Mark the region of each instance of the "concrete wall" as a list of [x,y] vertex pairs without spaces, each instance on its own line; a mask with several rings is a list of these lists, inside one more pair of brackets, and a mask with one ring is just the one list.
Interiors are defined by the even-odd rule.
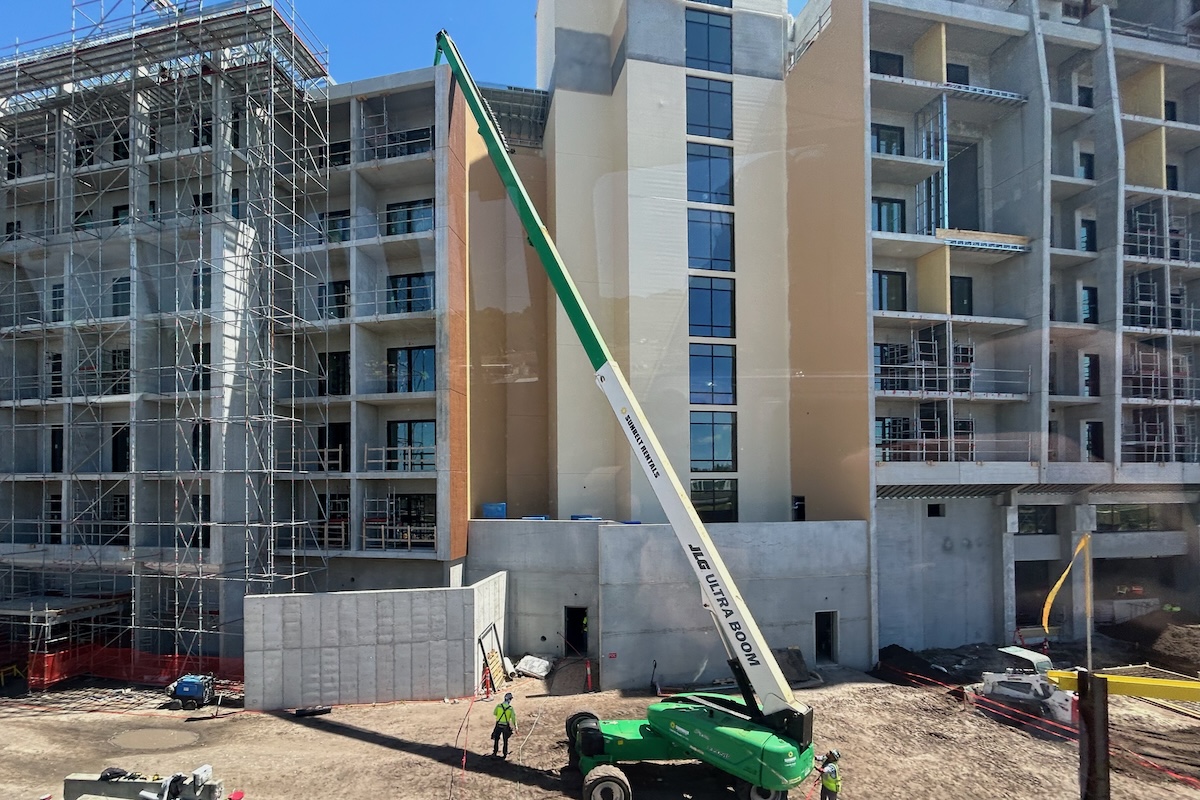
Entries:
[[[728,678],[724,650],[710,617],[702,607],[700,589],[675,536],[668,525],[626,525],[591,522],[481,521],[471,522],[471,548],[467,565],[468,582],[503,568],[510,580],[508,653],[514,658],[525,652],[562,654],[563,605],[588,607],[591,650],[603,688],[640,688],[648,684],[653,663],[658,661],[657,676],[666,684]],[[871,648],[866,522],[713,524],[708,529],[771,647],[799,646],[811,663],[814,658],[813,614],[818,611],[838,611],[839,663],[867,669],[875,659]]]
[[506,576],[502,572],[464,588],[246,596],[245,601],[245,673],[246,709],[266,710],[323,704],[348,704],[459,697],[472,694],[482,674],[483,660],[476,640],[489,625],[495,624],[503,642]]

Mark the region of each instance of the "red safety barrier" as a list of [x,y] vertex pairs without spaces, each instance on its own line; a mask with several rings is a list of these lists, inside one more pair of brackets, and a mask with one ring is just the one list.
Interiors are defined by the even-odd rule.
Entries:
[[85,644],[52,653],[30,655],[27,675],[30,690],[42,690],[74,677],[89,676],[153,685],[166,685],[185,674],[212,674],[219,678],[239,682],[245,679],[243,659],[206,656],[165,655],[124,648]]

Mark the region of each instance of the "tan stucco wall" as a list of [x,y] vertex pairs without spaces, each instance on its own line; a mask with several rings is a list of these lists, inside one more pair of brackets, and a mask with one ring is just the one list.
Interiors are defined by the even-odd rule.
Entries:
[[789,301],[792,388],[790,401],[792,492],[804,496],[809,520],[870,519],[871,501],[870,347],[866,170],[867,117],[863,74],[865,54],[862,1],[839,3],[829,28],[822,33],[786,79],[788,126],[787,138]]
[[1166,189],[1166,128],[1159,127],[1128,143],[1125,148],[1126,182],[1131,185]]
[[914,53],[913,78],[941,83],[946,82],[946,32],[944,23],[936,22],[914,43]]
[[1123,113],[1162,119],[1164,115],[1165,85],[1165,66],[1161,63],[1151,65],[1119,82],[1120,106]]

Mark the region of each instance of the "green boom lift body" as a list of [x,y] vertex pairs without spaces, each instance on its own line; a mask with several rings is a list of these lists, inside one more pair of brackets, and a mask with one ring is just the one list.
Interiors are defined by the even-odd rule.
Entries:
[[813,768],[812,708],[797,701],[617,364],[610,353],[512,164],[507,143],[478,87],[449,36],[443,30],[437,34],[436,64],[444,55],[525,230],[595,372],[596,379],[668,519],[703,590],[705,608],[711,613],[729,656],[729,663],[742,698],[702,692],[675,695],[649,706],[646,720],[601,721],[587,711],[571,716],[565,725],[573,760],[584,774],[584,800],[630,800],[631,788],[616,763],[696,758],[735,776],[740,796],[779,799],[806,778]]

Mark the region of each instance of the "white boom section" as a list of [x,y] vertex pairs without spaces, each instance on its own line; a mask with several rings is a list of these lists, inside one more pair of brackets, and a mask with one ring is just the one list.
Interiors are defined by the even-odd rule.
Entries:
[[804,712],[808,708],[797,701],[695,510],[648,424],[618,365],[610,360],[595,373],[598,385],[607,398],[677,537],[687,553],[689,563],[702,585],[704,601],[730,651],[736,655],[758,697],[765,715],[788,709]]

